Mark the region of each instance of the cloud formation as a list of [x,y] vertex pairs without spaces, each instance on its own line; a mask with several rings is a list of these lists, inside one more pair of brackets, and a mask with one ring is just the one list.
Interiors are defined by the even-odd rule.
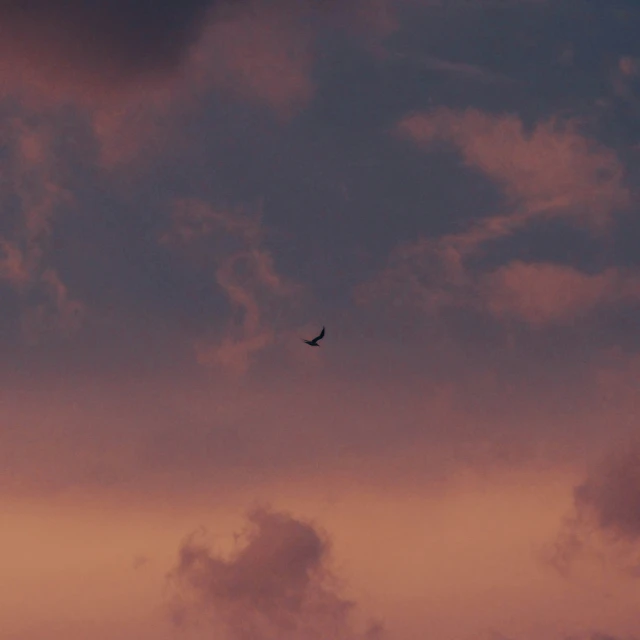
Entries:
[[213,270],[216,283],[228,298],[232,310],[225,334],[218,339],[197,340],[196,349],[198,361],[205,365],[221,365],[238,374],[246,373],[252,356],[272,344],[276,337],[273,317],[301,288],[277,272],[271,253],[264,246],[260,211],[253,215],[240,210],[232,211],[216,210],[199,201],[178,201],[174,212],[172,228],[160,238],[160,242],[185,252],[187,256],[195,256],[200,268]]
[[156,2],[117,0],[89,2],[82,0],[36,0],[27,4],[16,0],[5,0],[0,7],[0,84],[8,94],[18,87],[29,92],[39,91],[61,100],[70,93],[76,98],[98,104],[110,93],[131,89],[141,82],[148,84],[171,75],[193,61],[193,53],[206,33],[209,43],[195,55],[209,57],[208,72],[214,83],[231,87],[236,91],[257,93],[273,108],[289,110],[293,103],[308,98],[313,89],[309,75],[314,37],[310,29],[310,19],[319,17],[338,27],[350,26],[368,31],[387,31],[393,23],[388,0],[371,3],[354,0],[345,3],[278,0],[160,0]]
[[505,200],[500,211],[476,221],[460,232],[403,244],[393,251],[386,269],[376,279],[358,289],[356,296],[362,303],[382,296],[392,298],[397,305],[409,304],[430,312],[449,307],[475,308],[500,319],[516,318],[532,326],[567,323],[602,305],[638,300],[640,280],[636,272],[610,267],[599,273],[587,274],[572,266],[545,262],[512,261],[497,267],[482,267],[481,259],[491,243],[506,240],[542,221],[562,219],[596,234],[609,227],[614,213],[629,206],[631,198],[625,183],[623,165],[614,152],[582,134],[576,122],[553,119],[540,122],[528,133],[519,117],[510,115],[497,116],[470,109],[463,111],[441,108],[431,112],[409,116],[400,122],[397,132],[428,150],[440,143],[452,144],[462,155],[467,166],[480,171],[501,189]]
[[399,123],[398,132],[426,148],[440,141],[452,143],[459,150],[468,166],[479,169],[502,188],[507,199],[507,206],[514,210],[506,219],[494,219],[492,225],[480,225],[477,230],[479,242],[486,235],[509,233],[530,223],[534,216],[569,216],[577,223],[599,227],[607,223],[613,211],[629,205],[629,193],[624,183],[624,169],[615,153],[582,134],[576,121],[552,118],[538,123],[531,132],[527,132],[522,121],[515,115],[489,115],[475,109],[463,111],[441,108],[431,112],[409,116]]
[[213,7],[242,2],[242,0],[162,0],[158,2],[137,2],[133,0],[119,0],[88,2],[81,0],[36,0],[27,4],[16,0],[7,0],[0,5],[0,49],[4,63],[4,75],[10,74],[10,65],[19,61],[42,82],[62,82],[94,88],[101,85],[112,87],[132,82],[144,75],[169,72],[179,65],[201,33],[207,11]]
[[602,531],[633,542],[640,540],[640,449],[635,447],[626,451],[610,456],[592,470],[583,483],[575,488],[574,498],[577,511],[592,519],[596,526]]
[[640,299],[640,276],[614,268],[593,275],[584,273],[572,267],[547,263],[527,263],[514,261],[484,276],[480,285],[481,296],[489,312],[497,318],[516,318],[536,327],[552,324],[569,324],[601,305],[623,303]]
[[585,478],[573,491],[573,511],[568,514],[548,556],[551,565],[565,574],[580,561],[595,558],[600,566],[610,562],[635,578],[640,575],[640,449],[636,441],[626,448],[610,454],[591,467]]
[[6,225],[0,239],[0,279],[17,293],[22,301],[24,313],[22,319],[23,334],[29,342],[36,342],[43,331],[67,333],[76,329],[82,321],[85,306],[72,296],[56,269],[50,264],[51,242],[55,218],[73,209],[74,199],[69,190],[64,187],[60,167],[62,160],[56,152],[52,131],[45,121],[30,122],[26,119],[13,118],[8,120],[2,132],[2,139],[10,159],[6,166],[4,187],[1,195],[10,224]]
[[312,525],[287,514],[259,508],[248,513],[248,527],[242,537],[243,545],[227,558],[212,551],[208,546],[196,542],[191,536],[180,549],[178,563],[169,576],[176,590],[176,598],[173,607],[173,620],[180,626],[188,624],[190,619],[208,619],[227,640],[319,640],[329,638],[336,640],[376,640],[382,636],[382,627],[373,623],[363,634],[355,631],[351,619],[354,604],[340,595],[328,567],[330,545],[327,538]]

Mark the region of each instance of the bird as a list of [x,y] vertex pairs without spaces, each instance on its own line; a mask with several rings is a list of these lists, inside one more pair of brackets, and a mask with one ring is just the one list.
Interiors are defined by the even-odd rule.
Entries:
[[314,347],[319,347],[318,341],[322,339],[324,337],[325,333],[325,328],[324,325],[321,332],[318,336],[311,340],[302,340],[308,345]]

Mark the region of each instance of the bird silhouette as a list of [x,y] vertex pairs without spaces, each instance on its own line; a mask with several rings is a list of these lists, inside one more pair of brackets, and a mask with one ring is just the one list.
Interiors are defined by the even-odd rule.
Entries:
[[325,333],[325,328],[324,325],[321,332],[318,336],[311,340],[302,340],[308,345],[314,347],[319,347],[318,341],[322,339],[324,337]]

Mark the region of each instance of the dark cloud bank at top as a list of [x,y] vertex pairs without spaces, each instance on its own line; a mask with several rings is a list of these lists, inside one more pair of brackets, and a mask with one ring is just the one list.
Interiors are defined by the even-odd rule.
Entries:
[[248,4],[247,0],[4,0],[0,4],[0,55],[19,58],[37,69],[51,72],[72,81],[88,82],[94,73],[94,82],[102,84],[122,84],[149,73],[164,73],[172,70],[182,62],[191,45],[199,39],[209,11],[222,11]]
[[239,11],[261,8],[299,17],[318,11],[328,17],[337,10],[341,23],[359,15],[360,0],[227,0],[0,0],[0,85],[11,92],[16,84],[31,91],[44,89],[46,93],[55,96],[66,95],[70,89],[89,100],[103,98],[106,92],[127,88],[144,80],[162,77],[180,68],[193,46],[198,43],[208,23],[236,19]]

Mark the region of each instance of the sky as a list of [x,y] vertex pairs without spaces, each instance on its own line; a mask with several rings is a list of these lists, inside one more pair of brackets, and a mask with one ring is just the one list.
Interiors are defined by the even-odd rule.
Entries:
[[[640,638],[640,254],[640,8],[634,0],[37,0],[0,2],[0,485],[0,640],[636,640]],[[326,326],[320,349],[303,344]]]

